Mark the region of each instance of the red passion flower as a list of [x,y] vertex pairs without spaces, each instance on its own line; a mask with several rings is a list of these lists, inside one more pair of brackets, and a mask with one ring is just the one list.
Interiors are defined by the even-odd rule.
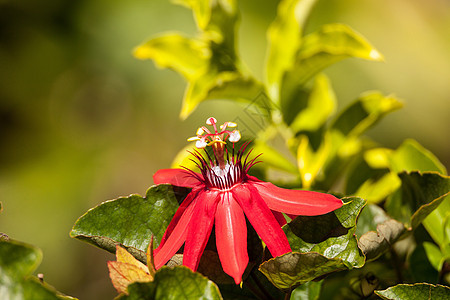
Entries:
[[[235,152],[234,145],[241,137],[239,130],[228,130],[237,126],[234,122],[225,122],[218,131],[216,118],[207,118],[206,124],[214,127],[213,133],[204,126],[197,130],[197,135],[187,140],[196,142],[196,148],[212,147],[214,153],[203,156],[197,151],[192,153],[201,173],[197,173],[188,169],[164,169],[157,171],[153,177],[156,185],[166,183],[178,186],[192,188],[192,190],[180,205],[162,238],[160,245],[155,251],[155,264],[157,269],[164,265],[184,244],[183,264],[196,272],[200,260],[212,230],[215,225],[216,244],[218,253],[224,272],[233,277],[237,285],[242,281],[242,275],[248,263],[246,217],[266,246],[274,258],[292,251],[281,226],[287,223],[282,214],[311,216],[325,214],[342,206],[342,201],[329,194],[310,191],[284,189],[247,174],[249,170],[255,163],[258,156],[252,159],[244,153],[247,143]],[[225,146],[227,141],[232,143],[232,149],[228,151]]]

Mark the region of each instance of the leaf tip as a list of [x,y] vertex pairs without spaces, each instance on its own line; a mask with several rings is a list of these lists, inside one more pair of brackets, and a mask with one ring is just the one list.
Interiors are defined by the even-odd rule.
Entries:
[[372,49],[369,54],[370,59],[374,60],[375,61],[385,61],[384,57],[378,50],[374,49]]

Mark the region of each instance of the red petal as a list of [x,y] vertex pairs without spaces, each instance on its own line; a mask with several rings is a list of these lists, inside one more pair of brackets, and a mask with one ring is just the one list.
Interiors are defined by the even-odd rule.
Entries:
[[197,187],[203,183],[199,179],[203,179],[202,174],[194,173],[200,177],[196,178],[193,174],[186,170],[182,169],[160,169],[153,175],[153,179],[155,184],[171,184],[177,186],[187,187],[192,188]]
[[238,203],[236,202],[231,193],[227,192],[221,194],[221,200],[218,205],[215,218],[215,229],[217,250],[224,272],[233,277],[237,285],[242,281],[242,275],[247,265],[249,260],[247,252],[247,228],[244,214]]
[[[176,224],[172,226],[173,227],[171,232],[163,243],[156,249],[154,253],[156,253],[154,259],[156,269],[158,269],[162,266],[178,251],[185,241],[187,236],[188,230],[188,226],[192,218],[194,211],[196,201],[193,201],[184,211],[179,219],[173,220]],[[171,225],[169,223],[169,228]]]
[[241,207],[255,230],[267,246],[272,256],[276,257],[291,251],[291,249],[286,236],[276,219],[266,204],[252,184],[241,184],[236,186],[231,190],[234,197]]
[[282,213],[276,211],[272,211],[272,213],[276,219],[280,226],[282,226],[286,224],[287,224],[287,223],[286,219]]
[[179,207],[176,212],[164,233],[160,243],[157,249],[154,250],[154,255],[156,255],[169,237],[187,208],[195,198],[197,195],[199,190],[193,189],[183,201]]
[[337,209],[341,207],[343,204],[341,200],[329,194],[310,191],[298,190],[293,190],[280,188],[268,182],[258,181],[249,181],[248,183],[255,187],[270,209],[273,210],[290,214],[295,215],[311,216],[324,214]]
[[214,218],[219,198],[219,191],[203,190],[198,195],[195,202],[195,210],[194,215],[189,225],[183,256],[183,265],[184,265],[190,268],[194,271],[196,271],[202,254],[206,245],[214,223]]

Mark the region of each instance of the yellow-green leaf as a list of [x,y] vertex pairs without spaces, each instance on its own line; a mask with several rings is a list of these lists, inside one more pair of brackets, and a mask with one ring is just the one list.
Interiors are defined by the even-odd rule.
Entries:
[[276,19],[273,21],[268,30],[268,38],[269,42],[267,63],[266,68],[266,72],[267,82],[269,86],[269,95],[277,102],[281,80],[285,71],[291,68],[295,61],[296,54],[301,44],[302,38],[302,31],[310,12],[317,0],[284,0],[279,3]]
[[345,136],[359,136],[379,121],[386,114],[402,107],[402,103],[394,96],[390,95],[386,96],[377,91],[371,91],[363,94],[340,114],[333,123],[332,128],[341,132]]
[[329,155],[331,148],[331,139],[329,135],[325,134],[323,141],[317,151],[313,150],[310,144],[309,138],[305,135],[301,135],[299,138],[299,144],[297,152],[297,161],[299,170],[301,177],[302,182],[302,186],[307,189],[311,187],[311,186],[322,169]]
[[306,108],[298,114],[290,125],[291,129],[295,132],[304,131],[316,131],[325,124],[330,115],[334,113],[336,104],[336,98],[328,79],[325,75],[320,75],[315,78],[314,85],[309,96]]
[[207,43],[201,39],[188,38],[178,33],[170,33],[151,39],[137,47],[134,51],[135,58],[143,59],[152,59],[158,67],[166,68],[170,68],[180,73],[189,80],[200,76],[205,72],[208,67],[211,54]]
[[411,171],[435,171],[445,175],[447,174],[446,168],[444,166],[437,158],[436,156],[426,149],[416,141],[412,139],[407,139],[398,147],[393,154],[389,156],[391,167],[394,172]]

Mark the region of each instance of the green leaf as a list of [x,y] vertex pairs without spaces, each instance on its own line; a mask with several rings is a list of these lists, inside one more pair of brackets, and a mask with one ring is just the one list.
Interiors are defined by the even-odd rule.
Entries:
[[433,172],[429,172],[422,173],[416,172],[406,173],[405,172],[398,174],[402,182],[401,188],[390,197],[386,204],[387,212],[396,219],[401,221],[407,225],[410,229],[414,229],[441,203],[450,192],[450,177],[441,175]]
[[143,283],[137,282],[128,286],[129,295],[122,296],[120,299],[133,300],[142,300],[175,299],[173,300],[184,299],[188,300],[195,299],[209,299],[213,300],[218,299],[223,299],[216,284],[206,278],[198,273],[195,273],[186,267],[181,266],[172,268],[163,267],[156,272],[154,280],[155,281]]
[[443,256],[439,248],[439,247],[432,243],[428,242],[424,242],[423,244],[424,250],[425,248],[426,255],[429,261],[434,268],[439,271],[441,270],[443,262]]
[[78,219],[70,233],[71,237],[82,240],[113,253],[115,252],[115,246],[119,243],[125,246],[129,252],[142,262],[146,261],[145,253],[151,237],[153,234],[155,237],[155,244],[157,245],[161,239],[164,232],[170,222],[178,207],[178,203],[187,195],[188,189],[174,187],[170,185],[157,185],[149,188],[144,198],[138,195],[132,195],[104,202],[90,210]]
[[255,154],[251,158],[255,155],[262,154],[260,158],[264,163],[265,165],[269,165],[277,169],[285,171],[294,174],[298,174],[297,166],[290,161],[283,155],[275,149],[270,146],[266,143],[258,141],[256,141],[253,148],[252,154]]
[[[188,85],[183,101],[180,117],[183,119],[187,118],[196,108],[200,103],[207,100],[220,99],[234,100],[252,102],[265,92],[262,84],[252,77],[248,76],[236,71],[225,71],[218,73],[214,71],[209,71],[199,78],[191,81]],[[271,105],[266,96],[266,100],[264,104],[266,107]]]
[[41,282],[35,277],[31,275],[39,265],[42,259],[42,254],[41,250],[33,246],[20,242],[9,240],[11,241],[0,241],[0,299],[12,299],[25,300],[29,299],[38,300],[50,300],[75,299],[71,297],[64,296],[59,293],[52,287],[47,284]]
[[332,126],[333,129],[338,131],[345,136],[359,136],[375,124],[388,113],[393,111],[402,107],[401,102],[393,96],[386,96],[376,90],[371,92],[367,92],[363,94],[337,117]]
[[237,18],[237,6],[235,0],[219,0],[215,1],[205,0],[174,0],[175,3],[183,5],[189,8],[193,11],[195,20],[200,31],[207,33],[209,39],[218,40],[228,39],[234,43],[234,29]]
[[357,241],[354,236],[357,217],[366,203],[363,199],[355,197],[351,198],[345,198],[346,203],[340,208],[325,215],[308,217],[304,216],[299,216],[290,223],[283,227],[293,251],[306,252],[317,252],[331,258],[338,258],[344,260],[349,269],[353,267],[358,268],[364,266],[364,257],[357,246]]
[[319,253],[313,252],[302,253],[296,252],[291,252],[269,260],[260,265],[259,269],[277,288],[287,291],[292,290],[297,286],[315,279],[326,274],[347,269],[346,263],[342,260],[337,258],[329,258]]
[[379,203],[390,195],[400,187],[401,182],[397,175],[397,174],[390,172],[384,175],[378,179],[369,179],[363,183],[355,193],[356,196],[366,199],[370,203]]
[[328,79],[325,75],[318,75],[315,79],[314,85],[309,96],[306,108],[299,113],[293,121],[290,127],[294,132],[305,131],[316,131],[322,127],[328,119],[328,118],[335,110],[336,102],[336,98]]
[[386,169],[391,167],[390,157],[391,157],[394,151],[390,149],[386,148],[375,148],[367,150],[364,154],[364,159],[371,168],[376,169]]
[[290,300],[315,300],[319,299],[321,289],[323,281],[315,282],[316,281],[311,281],[303,284],[298,287],[292,292]]
[[197,25],[200,29],[205,29],[210,20],[211,16],[210,0],[174,0],[173,2],[178,4],[183,5],[191,9],[192,9]]
[[347,202],[340,208],[325,215],[308,217],[304,216],[298,216],[290,223],[283,227],[293,252],[272,259],[260,265],[260,271],[277,287],[284,290],[291,290],[301,284],[332,272],[354,268],[361,268],[366,260],[357,245],[357,241],[354,235],[356,227],[356,220],[365,204],[364,200],[356,197],[343,199]]
[[427,257],[426,251],[422,244],[418,244],[407,258],[408,259],[407,263],[408,263],[413,282],[425,282],[434,284],[438,283],[439,277],[439,273],[431,264]]
[[375,295],[376,294],[384,299],[395,300],[437,299],[450,299],[450,288],[445,286],[439,285],[434,285],[426,283],[418,283],[416,284],[400,284],[381,291],[375,291]]
[[211,54],[208,45],[204,40],[188,38],[176,33],[170,33],[149,40],[134,49],[134,56],[140,59],[153,59],[156,65],[162,68],[170,68],[182,74],[188,80],[198,77],[206,71],[208,67]]
[[42,251],[36,247],[26,244],[10,240],[11,241],[0,241],[0,264],[3,275],[3,273],[13,277],[23,277],[27,275],[32,273],[39,265],[42,259]]
[[319,174],[327,160],[329,156],[331,148],[331,138],[329,134],[325,132],[325,134],[319,148],[315,152],[309,139],[307,135],[300,135],[298,139],[299,143],[297,151],[297,157],[298,169],[300,173],[302,182],[302,187],[307,189],[310,188]]
[[269,27],[268,32],[268,55],[266,69],[266,74],[269,91],[270,96],[277,102],[281,80],[285,71],[291,68],[295,61],[296,54],[301,44],[303,27],[304,27],[311,10],[316,2],[316,0],[285,0],[280,2],[276,18]]
[[137,57],[145,59],[153,59],[158,66],[171,68],[182,74],[188,81],[180,117],[184,120],[203,101],[211,99],[225,99],[252,100],[263,91],[263,86],[244,71],[236,53],[235,37],[238,17],[236,4],[234,0],[203,1],[180,0],[176,1],[192,9],[200,30],[200,36],[195,39],[189,39],[177,33],[171,33],[152,39],[138,47],[134,52]]
[[[438,172],[444,175],[447,174],[445,167],[442,164],[430,151],[426,149],[413,139],[406,140],[395,150],[380,148],[371,149],[364,154],[365,161],[373,168],[390,168],[392,172],[413,171],[433,171]],[[450,197],[448,197],[422,221],[424,226],[435,241],[441,247],[443,247],[446,228],[445,220],[450,210]],[[359,197],[369,197],[368,201],[379,200],[388,193],[397,185],[399,180],[395,178],[390,174],[391,180],[379,181],[374,182],[368,181],[361,187],[357,194]],[[372,190],[381,196],[379,197],[373,197],[373,195],[363,193]],[[409,216],[405,216],[403,221],[409,220]]]
[[282,89],[288,89],[285,93],[286,97],[291,97],[297,88],[306,84],[309,79],[330,65],[349,57],[355,57],[370,60],[381,61],[383,59],[380,53],[363,37],[348,26],[341,24],[329,24],[323,26],[320,30],[312,33],[304,37],[302,44],[298,52],[295,62],[283,78]]
[[426,149],[422,146],[416,141],[412,139],[407,139],[390,155],[388,156],[392,170],[398,173],[404,171],[435,171],[440,173],[445,176],[447,173],[446,169],[443,165],[430,151]]

